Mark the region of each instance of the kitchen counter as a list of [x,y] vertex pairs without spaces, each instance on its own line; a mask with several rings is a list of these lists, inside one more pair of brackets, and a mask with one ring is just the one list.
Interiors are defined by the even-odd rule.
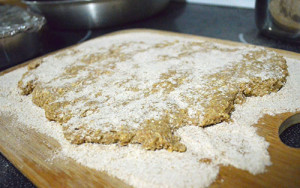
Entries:
[[[120,26],[101,29],[75,31],[57,30],[49,28],[45,28],[41,38],[41,49],[38,56],[75,44],[80,43],[86,40],[108,33],[119,30],[133,28],[146,28],[164,30],[203,36],[235,41],[252,44],[276,48],[292,51],[300,53],[300,45],[268,38],[259,34],[257,29],[256,29],[254,17],[254,10],[250,9],[244,9],[224,7],[219,7],[195,4],[188,4],[172,2],[165,10],[153,17],[140,21],[127,24]],[[0,154],[0,187],[34,187],[34,185],[15,168],[5,157]],[[9,67],[7,66],[2,66],[2,68],[0,63],[0,71]]]

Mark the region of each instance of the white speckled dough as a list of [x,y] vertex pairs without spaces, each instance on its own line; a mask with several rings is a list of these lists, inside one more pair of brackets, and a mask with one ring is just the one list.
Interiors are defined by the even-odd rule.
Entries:
[[62,123],[65,136],[71,143],[97,143],[112,144],[117,142],[122,145],[126,145],[130,143],[141,144],[144,148],[149,150],[164,149],[183,152],[187,149],[174,134],[178,128],[189,125],[204,126],[215,124],[229,119],[235,104],[244,102],[245,98],[251,96],[261,96],[279,90],[286,81],[287,71],[286,61],[283,57],[269,50],[257,47],[234,47],[201,40],[193,40],[182,37],[167,36],[145,32],[134,34],[121,34],[92,40],[61,53],[44,58],[39,62],[32,65],[30,70],[25,73],[20,83],[20,88],[27,94],[32,90],[32,99],[35,104],[43,108],[48,119]]
[[[121,147],[117,145],[86,144],[78,145],[71,144],[64,137],[60,123],[51,122],[46,119],[43,109],[33,104],[30,96],[21,96],[17,87],[18,82],[21,78],[21,75],[26,72],[26,68],[21,68],[0,77],[0,113],[9,113],[17,117],[17,121],[41,133],[47,134],[57,140],[61,144],[61,149],[54,157],[60,158],[69,157],[84,165],[101,171],[105,171],[112,176],[115,176],[132,186],[137,187],[207,187],[216,179],[219,169],[218,165],[233,165],[234,167],[246,170],[253,174],[262,173],[267,166],[271,165],[271,160],[267,150],[268,144],[263,137],[258,136],[254,127],[250,126],[258,122],[256,121],[265,114],[273,114],[287,112],[294,112],[300,110],[300,67],[298,61],[291,59],[287,59],[289,75],[286,83],[282,89],[275,93],[261,97],[250,97],[241,105],[236,105],[235,110],[231,116],[232,122],[225,122],[212,126],[204,128],[193,126],[186,126],[178,129],[176,134],[182,138],[181,142],[187,146],[187,151],[183,153],[173,152],[169,152],[165,150],[151,151],[144,150],[138,145],[130,145],[127,147]],[[211,163],[203,163],[198,161],[205,158],[211,158]]]

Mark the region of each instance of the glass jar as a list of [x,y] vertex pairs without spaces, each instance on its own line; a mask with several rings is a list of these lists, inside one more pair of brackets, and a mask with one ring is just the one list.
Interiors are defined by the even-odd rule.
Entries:
[[290,41],[295,42],[300,42],[300,0],[256,0],[255,10],[255,14],[256,24],[261,33],[268,36]]

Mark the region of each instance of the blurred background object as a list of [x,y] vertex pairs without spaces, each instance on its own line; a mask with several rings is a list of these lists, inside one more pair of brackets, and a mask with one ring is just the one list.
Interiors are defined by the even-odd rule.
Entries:
[[88,29],[100,27],[104,27],[117,25],[125,23],[142,19],[150,16],[162,10],[168,4],[170,0],[100,0],[38,0],[34,1],[30,0],[23,0],[22,2],[28,6],[32,11],[43,15],[45,16],[49,25],[59,28],[70,29]]
[[11,66],[15,64],[26,60],[38,54],[40,47],[39,34],[41,30],[45,23],[44,17],[31,13],[20,7],[8,5],[0,5],[0,61],[1,67]]
[[261,33],[268,36],[281,39],[283,40],[287,40],[291,42],[300,42],[300,0],[256,0],[256,24]]
[[22,0],[0,0],[0,4],[3,4],[14,5],[22,7],[26,7],[27,6],[20,1]]

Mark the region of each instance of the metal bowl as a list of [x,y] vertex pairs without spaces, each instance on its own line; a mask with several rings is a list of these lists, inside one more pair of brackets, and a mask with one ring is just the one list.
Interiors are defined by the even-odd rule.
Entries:
[[59,28],[72,29],[88,29],[100,27],[104,27],[116,25],[145,18],[154,14],[158,12],[164,8],[171,0],[58,0],[54,1],[48,0],[40,0],[38,1],[26,0],[21,1],[26,4],[32,11],[39,13],[45,16],[49,24]]

